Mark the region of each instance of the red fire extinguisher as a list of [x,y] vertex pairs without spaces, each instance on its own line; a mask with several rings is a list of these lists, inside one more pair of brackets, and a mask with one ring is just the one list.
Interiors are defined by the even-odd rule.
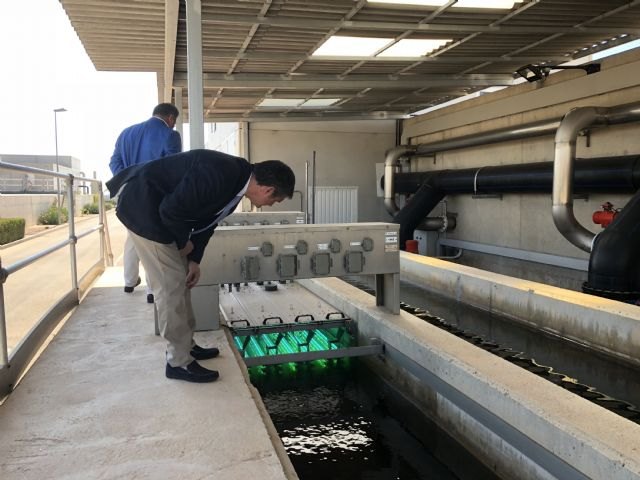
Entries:
[[602,210],[594,212],[592,216],[593,222],[602,226],[602,228],[606,228],[614,219],[617,214],[619,213],[620,209],[616,209],[613,204],[609,202],[605,202],[602,206]]

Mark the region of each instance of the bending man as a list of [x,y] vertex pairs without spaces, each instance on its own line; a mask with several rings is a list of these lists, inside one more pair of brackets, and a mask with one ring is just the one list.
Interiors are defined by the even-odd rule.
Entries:
[[203,368],[197,361],[216,357],[219,352],[217,348],[204,348],[194,343],[193,336],[195,323],[190,300],[190,289],[197,284],[200,274],[199,264],[203,256],[204,250],[218,223],[235,209],[244,195],[257,207],[268,206],[293,196],[295,176],[288,166],[276,159],[252,164],[241,158],[210,150],[192,150],[124,170],[106,183],[113,197],[120,191],[116,214],[128,230],[155,292],[160,333],[167,340],[166,377],[194,382],[210,382],[218,379],[218,371]]

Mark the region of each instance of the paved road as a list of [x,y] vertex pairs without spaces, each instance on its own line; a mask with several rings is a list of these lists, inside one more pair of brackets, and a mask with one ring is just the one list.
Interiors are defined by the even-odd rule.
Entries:
[[[69,247],[63,248],[10,275],[4,285],[4,292],[9,351],[18,343],[41,316],[71,290],[70,260]],[[57,227],[23,242],[3,248],[0,252],[0,257],[3,267],[7,267],[21,260],[68,238],[68,228]],[[99,260],[100,246],[98,231],[78,240],[76,247],[77,251],[78,278],[80,279]],[[122,253],[126,231],[111,209],[106,215],[115,265],[122,265]],[[97,215],[78,218],[76,222],[76,234],[80,234],[97,225]]]

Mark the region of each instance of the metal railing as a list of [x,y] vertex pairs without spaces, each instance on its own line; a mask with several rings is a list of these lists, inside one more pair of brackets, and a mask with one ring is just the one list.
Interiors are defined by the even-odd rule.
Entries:
[[[2,261],[0,256],[0,397],[8,394],[30,363],[50,334],[64,317],[79,303],[83,293],[97,276],[104,271],[106,265],[113,265],[113,260],[106,221],[102,182],[96,179],[77,177],[71,174],[57,173],[52,171],[7,163],[0,161],[0,170],[7,170],[44,175],[65,180],[68,203],[68,238],[37,252],[6,267],[2,267]],[[4,284],[10,275],[69,245],[69,253],[71,280],[71,289],[41,317],[9,354],[6,323]],[[97,185],[98,195],[98,224],[76,235],[74,185],[75,181],[88,182]],[[96,231],[100,231],[100,257],[81,279],[78,279],[76,247],[78,240]]]

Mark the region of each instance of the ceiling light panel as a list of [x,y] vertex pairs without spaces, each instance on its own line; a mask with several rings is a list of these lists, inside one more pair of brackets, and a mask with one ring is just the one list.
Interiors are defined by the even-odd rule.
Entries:
[[443,46],[452,41],[451,39],[403,39],[398,42],[376,56],[381,57],[416,57],[423,56]]
[[[523,0],[458,0],[458,2],[449,8],[465,8],[488,9],[512,9],[515,3],[522,3]],[[448,3],[448,0],[368,0],[368,3],[403,5],[408,5],[428,7],[439,7]]]
[[392,40],[388,38],[371,38],[361,37],[339,36],[332,36],[311,55],[316,56],[373,56],[374,53],[390,43]]
[[285,99],[283,98],[265,98],[256,106],[261,107],[295,107],[301,104],[305,100],[302,98],[293,99],[289,98]]
[[299,106],[306,108],[309,107],[321,107],[333,105],[341,100],[340,98],[318,98],[314,99],[310,99]]
[[456,4],[451,7],[454,8],[469,8],[492,9],[510,9],[514,7],[514,3],[520,3],[513,0],[459,0]]
[[430,6],[441,6],[447,3],[449,0],[368,0],[368,3],[377,3],[392,4],[407,5]]

